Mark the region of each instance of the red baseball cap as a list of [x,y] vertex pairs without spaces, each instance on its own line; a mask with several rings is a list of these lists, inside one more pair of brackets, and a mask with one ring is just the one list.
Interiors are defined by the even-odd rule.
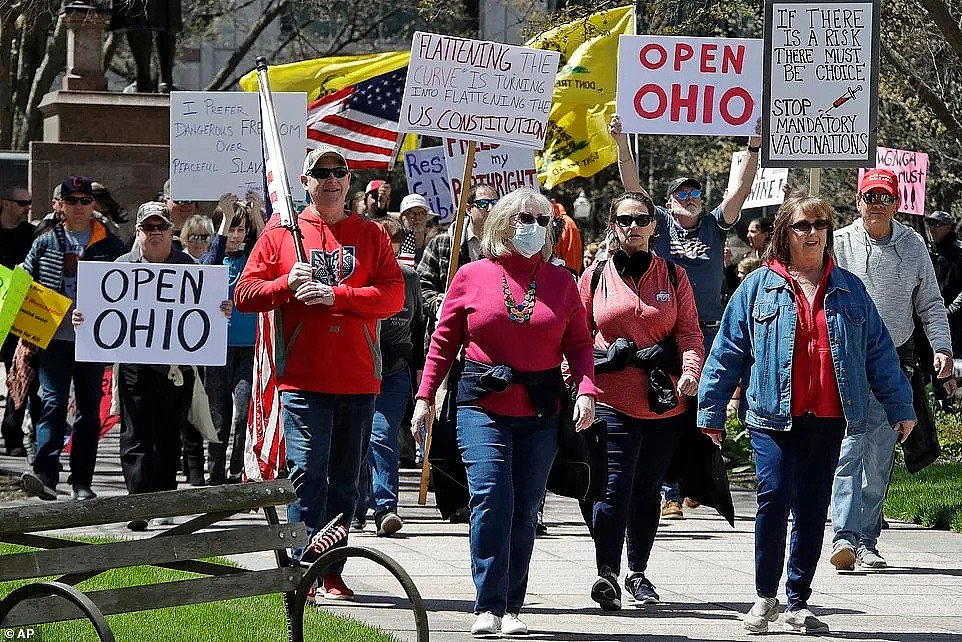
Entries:
[[369,182],[366,187],[365,193],[369,193],[373,191],[377,191],[385,182],[384,180],[376,179]]
[[898,197],[899,193],[898,178],[891,170],[885,169],[871,169],[864,173],[858,188],[860,193],[865,192],[874,188],[882,188],[893,196]]

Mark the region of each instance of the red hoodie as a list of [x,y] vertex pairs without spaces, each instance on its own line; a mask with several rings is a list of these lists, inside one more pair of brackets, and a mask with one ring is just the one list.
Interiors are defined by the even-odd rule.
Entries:
[[388,237],[381,227],[352,214],[334,225],[326,225],[310,206],[297,218],[309,262],[315,267],[314,280],[332,285],[335,299],[333,306],[307,305],[297,300],[288,284],[288,273],[297,260],[291,234],[274,217],[256,243],[234,292],[235,305],[240,312],[264,312],[276,310],[275,323],[284,338],[278,341],[276,361],[279,390],[301,390],[333,394],[370,394],[380,392],[381,362],[378,337],[378,320],[390,317],[402,309],[404,300],[404,281]]
[[777,259],[770,259],[765,265],[787,280],[794,294],[797,312],[797,318],[794,349],[792,357],[792,377],[791,416],[801,416],[808,413],[824,418],[840,418],[844,416],[832,357],[824,303],[828,277],[835,264],[830,255],[826,261],[824,272],[810,306],[801,287],[788,271],[787,267]]

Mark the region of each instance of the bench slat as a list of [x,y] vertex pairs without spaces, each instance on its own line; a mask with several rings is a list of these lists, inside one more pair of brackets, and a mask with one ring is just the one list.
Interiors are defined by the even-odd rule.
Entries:
[[14,554],[3,556],[0,566],[0,581],[12,580],[95,571],[100,572],[108,569],[170,562],[287,548],[306,543],[306,531],[303,524],[247,526],[224,530],[101,544],[88,544],[79,546]]
[[[259,571],[241,571],[235,574],[93,592],[85,594],[107,615],[155,609],[290,591],[296,588],[303,572],[296,568],[278,568]],[[26,626],[81,618],[83,616],[76,607],[60,598],[38,598],[20,602],[2,623],[2,627]]]
[[232,513],[291,503],[296,497],[289,479],[270,481],[196,488],[112,497],[104,497],[78,502],[57,502],[0,508],[0,533],[24,533],[130,521],[136,519],[146,519],[225,511]]

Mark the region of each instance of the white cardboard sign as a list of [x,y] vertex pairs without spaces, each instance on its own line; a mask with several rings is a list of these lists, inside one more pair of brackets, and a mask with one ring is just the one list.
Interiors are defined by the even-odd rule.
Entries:
[[404,154],[404,168],[409,193],[416,193],[425,197],[434,213],[438,215],[441,224],[446,224],[452,219],[453,209],[442,146],[435,147],[416,149]]
[[625,133],[742,136],[754,134],[757,120],[761,117],[762,75],[762,39],[744,39],[701,38],[684,36],[621,35],[619,39],[616,105]]
[[[749,197],[743,205],[743,209],[758,208],[768,206],[782,205],[784,199],[783,188],[789,177],[789,168],[759,168],[755,176]],[[743,165],[748,157],[747,150],[733,153],[728,185],[728,192],[731,193],[737,189]]]
[[399,127],[401,131],[456,139],[509,144],[540,149],[544,147],[548,118],[560,56],[557,52],[415,31],[402,103]]
[[[171,195],[176,200],[219,200],[222,195],[232,193],[242,198],[248,192],[255,192],[263,198],[264,185],[261,123],[257,93],[239,92],[172,92],[170,100],[170,165]],[[304,194],[300,180],[307,143],[307,97],[305,93],[273,93],[274,101],[291,191],[295,195]]]
[[222,366],[226,363],[228,321],[219,310],[221,302],[228,299],[227,267],[154,263],[114,263],[82,261],[78,263],[77,309],[83,313],[85,322],[76,329],[75,357],[77,361],[111,363]]
[[[520,187],[529,187],[541,191],[535,166],[534,151],[530,148],[483,143],[479,143],[476,149],[471,178],[471,186],[482,184],[493,187],[499,198]],[[468,145],[465,141],[446,139],[443,148],[453,203],[458,203],[460,195]]]

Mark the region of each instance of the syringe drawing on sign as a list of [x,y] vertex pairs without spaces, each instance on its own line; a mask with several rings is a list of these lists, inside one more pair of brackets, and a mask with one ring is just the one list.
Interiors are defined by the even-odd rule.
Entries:
[[833,101],[832,105],[828,109],[820,110],[820,114],[825,114],[837,108],[856,97],[856,94],[863,90],[863,86],[860,85],[854,88],[849,87],[843,94]]

